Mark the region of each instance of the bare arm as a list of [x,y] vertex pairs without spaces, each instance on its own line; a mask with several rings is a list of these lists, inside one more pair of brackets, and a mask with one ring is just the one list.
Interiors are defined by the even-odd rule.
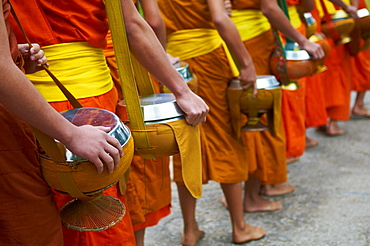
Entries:
[[261,9],[263,13],[268,19],[273,27],[279,30],[285,35],[295,42],[297,42],[299,46],[313,56],[314,59],[320,59],[324,57],[324,52],[320,46],[321,45],[311,42],[297,30],[293,27],[288,19],[275,0],[261,0]]
[[[0,81],[0,102],[9,110],[26,122],[65,144],[70,150],[80,157],[85,158],[93,162],[100,173],[103,169],[103,164],[100,158],[107,163],[108,170],[112,171],[115,165],[117,165],[121,154],[121,149],[117,140],[111,137],[103,131],[95,128],[91,126],[77,127],[73,125],[52,108],[38,92],[24,74],[14,64],[10,54],[8,38],[3,16],[1,14],[0,21],[0,44],[2,48],[2,52],[0,52],[0,70],[2,74]],[[0,6],[0,13],[2,13],[2,6]]]
[[256,74],[253,62],[251,57],[245,46],[242,41],[238,31],[235,25],[230,18],[225,8],[225,4],[223,0],[208,0],[208,4],[212,17],[213,22],[217,30],[222,38],[226,43],[230,51],[235,59],[240,71],[240,83],[244,89],[254,86],[254,95],[258,94],[257,93],[257,89],[255,85],[256,81]]
[[152,30],[149,26],[140,16],[132,2],[132,0],[121,0],[123,12],[125,20],[130,48],[132,52],[140,63],[155,77],[164,85],[176,96],[177,102],[180,107],[186,114],[188,123],[194,125],[198,124],[204,121],[209,110],[208,106],[204,102],[203,100],[192,92],[184,81],[181,76],[173,67],[167,58],[166,54],[160,43]]
[[357,11],[358,4],[358,0],[351,0],[351,4],[353,5],[348,5],[341,0],[330,0],[332,3],[340,7],[352,17],[354,18],[358,18]]
[[157,0],[141,0],[142,5],[146,21],[153,30],[164,49],[166,49],[166,28],[158,6]]
[[303,13],[312,11],[314,7],[314,0],[301,0],[299,5],[296,7],[298,8],[300,13]]

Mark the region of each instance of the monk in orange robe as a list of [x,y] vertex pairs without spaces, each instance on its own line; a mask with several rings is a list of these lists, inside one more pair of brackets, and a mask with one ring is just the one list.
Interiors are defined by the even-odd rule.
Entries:
[[[113,85],[103,54],[103,49],[106,45],[105,39],[108,29],[108,25],[103,1],[70,1],[69,6],[74,5],[67,11],[64,7],[64,3],[60,2],[50,5],[47,1],[36,0],[32,13],[37,17],[32,18],[29,14],[31,7],[19,1],[13,1],[16,7],[26,20],[25,29],[31,39],[40,40],[44,47],[51,56],[50,64],[55,75],[62,78],[71,92],[84,106],[104,108],[114,112],[117,100],[117,93]],[[99,232],[83,232],[75,231],[64,228],[65,245],[104,245],[108,242],[114,245],[135,245],[135,240],[129,214],[127,214],[121,222],[109,229]],[[134,43],[132,47],[135,53],[144,57],[145,50],[154,50],[153,55],[159,58],[162,54],[151,31],[143,22],[134,7],[131,1],[122,1],[127,19],[127,30],[132,32],[135,27],[136,38],[131,36]],[[193,112],[188,115],[188,121],[193,124],[197,124],[203,121],[207,112],[207,107],[200,98],[190,91],[180,77],[176,78],[177,72],[173,69],[174,82],[164,78],[164,82],[169,82],[168,86],[174,90],[178,99],[182,99],[184,112]],[[37,74],[31,78],[35,85],[57,110],[64,110],[72,107],[69,104],[55,87],[50,80],[41,74]],[[117,197],[126,205],[126,200],[116,185],[103,192],[106,194]],[[59,207],[71,198],[56,193],[56,197]],[[156,64],[162,64],[163,60],[150,57],[150,62],[142,61],[149,67],[155,68],[149,63],[156,60]],[[43,26],[43,37],[39,31],[32,31],[32,26]],[[63,62],[65,57],[72,59],[77,59],[75,63]],[[172,67],[166,59],[163,65],[168,71]],[[154,73],[160,77],[167,73],[158,69]],[[144,36],[148,38],[142,42],[143,38],[138,36]],[[75,18],[65,18],[71,15]],[[80,31],[72,32],[76,28]],[[138,23],[142,28],[137,28]],[[32,22],[37,20],[37,24]]]
[[[307,129],[313,127],[317,127],[328,124],[328,118],[326,110],[324,88],[323,83],[325,83],[322,77],[323,73],[320,73],[309,77],[302,78],[305,80],[305,87],[306,91],[305,96],[305,102],[306,106],[305,111],[306,111],[305,118],[305,124]],[[320,15],[316,7],[316,4],[314,4],[314,9],[310,11],[310,12],[315,20],[317,25],[316,32],[320,32],[318,31],[321,30],[321,20]],[[306,149],[314,147],[320,143],[316,140],[311,138],[306,135],[306,141],[305,145]]]
[[[130,214],[135,236],[137,246],[144,246],[145,229],[158,224],[161,219],[169,215],[171,211],[171,185],[169,165],[169,157],[165,157],[153,159],[145,159],[135,155],[130,170],[130,178],[127,185],[126,192],[127,201],[130,208]],[[158,38],[164,50],[166,46],[166,31],[164,22],[159,11],[158,5],[156,0],[141,0],[139,5],[134,1],[140,13],[142,12],[144,18],[151,27]],[[104,52],[108,65],[110,69],[113,81],[119,93],[119,100],[123,100],[123,96],[121,84],[119,77],[117,64],[115,59],[111,35],[109,32],[106,39],[108,44]],[[152,83],[155,93],[160,93],[160,86],[157,80],[152,77]],[[170,59],[171,65],[179,60],[174,58],[167,54]]]
[[[0,245],[63,245],[63,240],[60,216],[53,200],[52,191],[43,178],[41,172],[35,139],[29,127],[23,122],[17,116],[33,126],[65,144],[72,151],[82,157],[91,160],[103,158],[107,161],[109,170],[113,170],[115,163],[114,159],[119,157],[119,142],[99,129],[88,126],[76,127],[58,113],[47,103],[13,62],[18,55],[17,43],[7,20],[10,13],[10,7],[7,0],[3,0],[0,10],[3,14],[0,18],[0,42],[4,50],[0,56],[2,76],[0,94],[0,123],[1,127],[0,142],[0,149],[1,177],[0,182],[2,189],[0,204],[0,222],[1,226],[0,235]],[[28,44],[21,47],[27,56],[26,64],[28,68],[25,72],[36,72],[36,63],[45,64],[46,60],[43,56],[43,52],[39,52],[39,46],[34,44],[31,50]],[[109,146],[115,146],[116,152],[109,150],[110,156],[103,150]],[[18,59],[19,64],[23,64],[22,59]],[[94,164],[99,168],[99,163],[95,161]],[[34,61],[29,64],[29,57]],[[109,158],[103,157],[102,152]]]
[[[269,195],[284,194],[294,191],[294,187],[281,184],[287,181],[287,178],[285,134],[282,122],[276,138],[272,137],[269,132],[245,132],[243,135],[244,141],[247,146],[250,177],[246,183],[244,203],[244,207],[245,211],[262,211],[277,210],[282,208],[280,203],[267,200],[260,196],[261,188],[261,184],[265,184],[262,190],[262,194]],[[252,16],[250,18],[250,26],[255,26],[257,31],[264,32],[257,35],[246,36],[243,40],[252,57],[256,68],[257,74],[262,75],[271,74],[269,63],[274,47],[274,38],[268,20],[277,28],[283,32],[293,40],[299,42],[302,47],[306,49],[317,57],[321,57],[323,54],[322,50],[317,45],[310,42],[297,31],[293,28],[284,14],[275,1],[258,1],[232,0],[234,10],[251,11],[245,12],[246,18],[240,23],[244,24],[250,15],[258,15],[260,19],[256,17]],[[240,29],[241,31],[251,31],[249,27],[248,30]],[[283,99],[285,95],[290,91],[283,94]],[[256,49],[257,46],[262,48]]]
[[[331,38],[327,38],[331,46],[331,51],[325,62],[325,66],[329,69],[321,75],[324,81],[330,81],[330,83],[324,83],[325,103],[329,120],[329,124],[326,126],[318,128],[326,133],[327,136],[337,136],[342,135],[346,132],[338,126],[338,121],[345,121],[350,119],[350,95],[352,80],[350,68],[351,67],[350,60],[350,55],[347,46],[341,45],[336,46],[334,42]],[[335,9],[333,3],[340,7],[348,13],[357,15],[355,7],[346,4],[340,0],[331,0],[332,3],[325,1],[325,4],[328,9],[329,13],[334,13]],[[316,0],[316,5],[320,13],[321,18],[323,18],[323,11],[320,2]]]
[[[203,164],[203,176],[204,182],[211,180],[219,182],[227,200],[233,227],[232,240],[237,243],[245,242],[263,237],[265,231],[259,227],[253,227],[246,223],[243,215],[241,182],[245,181],[248,177],[248,168],[246,162],[245,150],[242,144],[235,138],[231,124],[231,116],[227,98],[227,92],[228,84],[233,77],[237,75],[237,71],[233,74],[231,68],[233,61],[227,57],[227,48],[222,44],[224,40],[240,66],[240,79],[242,86],[246,88],[254,84],[256,79],[254,67],[248,53],[241,42],[238,32],[226,13],[223,1],[191,0],[160,0],[158,3],[167,27],[167,52],[173,56],[188,63],[190,68],[198,77],[198,93],[210,107],[210,112],[205,123],[200,124]],[[198,227],[195,217],[195,207],[196,201],[187,190],[182,181],[178,162],[175,158],[174,179],[177,183],[184,222],[184,232],[182,240],[182,245],[195,245],[204,234]]]
[[[355,56],[351,56],[351,60],[352,82],[352,90],[357,92],[355,102],[352,108],[352,117],[356,118],[362,118],[366,117],[366,118],[370,117],[370,113],[364,104],[364,100],[365,96],[367,90],[370,90],[370,49],[366,49],[361,51]],[[364,1],[360,0],[357,7],[359,9],[363,9],[367,7]],[[363,46],[363,40],[359,40],[361,41],[355,43],[359,45]],[[361,47],[356,47],[359,49]]]

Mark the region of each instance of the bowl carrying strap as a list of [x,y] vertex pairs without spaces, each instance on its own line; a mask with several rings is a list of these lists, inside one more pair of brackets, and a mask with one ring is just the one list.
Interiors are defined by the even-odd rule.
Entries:
[[[31,126],[30,126],[35,136],[38,140],[41,146],[49,157],[58,164],[65,163],[66,161],[65,155],[61,151],[53,138],[41,131]],[[83,199],[91,199],[91,197],[85,195],[78,187],[74,181],[71,172],[57,172],[58,179],[61,184],[67,193],[76,198]],[[63,93],[74,108],[82,108],[82,105],[78,101],[51,72],[46,65],[42,64],[43,69],[44,69]],[[9,1],[8,1],[11,7],[11,12],[20,29],[28,44],[30,49],[32,48],[32,45],[24,30],[24,29],[13,7]]]

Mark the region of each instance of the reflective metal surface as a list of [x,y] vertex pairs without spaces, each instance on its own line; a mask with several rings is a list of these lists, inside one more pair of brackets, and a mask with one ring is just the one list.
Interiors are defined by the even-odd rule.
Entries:
[[150,121],[144,122],[147,124],[145,125],[161,124],[170,122],[180,120],[185,119],[185,115],[181,116],[180,116],[172,118],[162,120],[154,121]]
[[332,20],[335,21],[341,20],[344,19],[349,18],[349,15],[343,10],[338,10],[333,14],[332,15]]
[[[263,75],[261,76],[257,76],[257,89],[274,89],[279,87],[279,83],[273,75]],[[240,81],[236,79],[235,79],[230,82],[229,87],[231,89],[243,89],[240,85]]]
[[[71,122],[76,125],[84,125],[88,124],[89,125],[110,127],[111,129],[108,134],[116,138],[119,142],[122,147],[129,141],[131,134],[129,128],[122,123],[118,116],[111,112],[103,109],[89,108],[77,108],[61,112],[62,115]],[[67,149],[61,143],[57,143],[61,149],[64,147],[67,161],[80,161],[84,159],[77,156]],[[91,118],[87,117],[90,121],[84,123],[81,121],[77,123],[75,120],[81,115],[86,114],[88,117],[92,110],[95,112],[100,111],[100,115],[96,117],[96,114],[91,114]],[[97,118],[102,117],[101,121]]]
[[357,11],[357,14],[359,18],[361,18],[369,16],[370,14],[368,10],[364,8],[365,9],[361,9]]
[[316,22],[316,21],[313,17],[311,13],[307,12],[303,14],[305,15],[304,16],[306,20],[308,26],[309,26]]
[[298,43],[287,43],[284,48],[285,54],[286,59],[289,60],[293,61],[296,60],[307,60],[311,59],[311,58],[308,52],[304,50],[300,49]]
[[[156,121],[168,119],[186,115],[179,107],[176,102],[175,96],[170,93],[163,93],[161,94],[157,94],[144,97],[141,97],[140,102],[142,110],[144,117],[144,121],[147,123],[151,121]],[[126,118],[124,115],[120,115],[123,121],[129,121],[127,114],[126,113]],[[125,100],[119,102],[119,105],[125,108]]]
[[189,68],[189,65],[187,63],[183,62],[179,62],[179,65],[174,68],[180,73],[180,74],[185,81],[186,82],[187,82],[193,79],[193,76]]

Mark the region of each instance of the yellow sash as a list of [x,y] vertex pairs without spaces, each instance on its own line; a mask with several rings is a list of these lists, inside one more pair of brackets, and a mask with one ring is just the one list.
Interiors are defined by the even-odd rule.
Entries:
[[295,5],[292,5],[288,6],[288,11],[290,20],[290,24],[291,23],[293,27],[297,29],[298,28],[302,25],[301,18],[300,20],[299,14]]
[[[324,0],[325,5],[327,9],[330,14],[334,14],[336,10],[333,4],[334,3],[329,2],[328,0]],[[317,8],[320,14],[320,17],[323,17],[324,15],[320,1],[321,0],[315,0],[315,5]],[[350,0],[343,0],[344,3],[349,4],[350,4]]]
[[196,57],[207,54],[218,48],[221,44],[223,46],[233,74],[236,78],[239,74],[239,72],[228,49],[226,44],[215,29],[200,28],[196,29],[190,29],[180,30],[170,34],[167,38],[167,52],[174,57],[178,57],[182,60],[184,60]]
[[235,24],[240,34],[241,38],[243,42],[251,39],[258,36],[272,28],[267,18],[263,14],[261,10],[255,9],[244,9],[242,10],[232,10],[232,15],[231,19]]
[[[109,91],[113,88],[113,83],[110,74],[109,69],[106,64],[104,55],[102,49],[94,47],[85,42],[74,42],[72,43],[65,43],[48,46],[44,46],[43,49],[50,65],[50,69],[53,73],[76,98],[83,98],[101,95]],[[48,102],[63,101],[67,100],[60,90],[45,71],[40,71],[36,73],[27,75],[27,76]]]

